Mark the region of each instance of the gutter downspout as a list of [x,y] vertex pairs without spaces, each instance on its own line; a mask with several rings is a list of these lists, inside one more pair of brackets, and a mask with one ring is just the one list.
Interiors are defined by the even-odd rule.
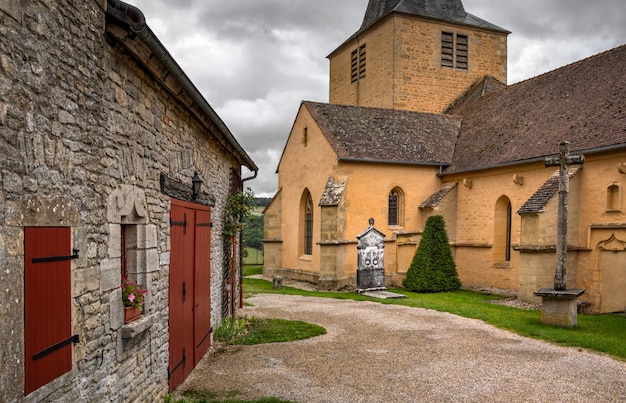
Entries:
[[141,10],[120,0],[107,0],[108,5],[106,13],[121,22],[128,24],[133,32],[141,39],[161,62],[166,66],[168,70],[180,83],[183,88],[200,108],[203,112],[207,114],[226,138],[229,144],[234,147],[244,161],[245,166],[254,172],[254,176],[246,180],[252,179],[256,177],[259,169],[247,154],[235,138],[222,120],[213,109],[154,34],[146,23],[145,18]]

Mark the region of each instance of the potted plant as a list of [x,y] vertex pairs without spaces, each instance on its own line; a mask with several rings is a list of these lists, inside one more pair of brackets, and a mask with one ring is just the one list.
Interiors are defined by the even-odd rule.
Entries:
[[124,323],[128,323],[138,318],[141,314],[147,292],[144,286],[134,283],[126,278],[123,278],[121,287],[122,289],[122,299],[125,310],[125,318]]

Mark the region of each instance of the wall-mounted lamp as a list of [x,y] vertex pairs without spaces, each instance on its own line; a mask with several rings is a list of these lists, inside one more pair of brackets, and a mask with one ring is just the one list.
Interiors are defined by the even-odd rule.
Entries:
[[198,171],[194,171],[194,176],[192,180],[192,195],[195,200],[200,193],[200,192],[203,182],[198,175]]

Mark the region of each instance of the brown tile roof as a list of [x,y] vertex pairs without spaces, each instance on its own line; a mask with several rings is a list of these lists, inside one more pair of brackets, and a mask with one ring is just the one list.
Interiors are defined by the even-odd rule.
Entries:
[[448,113],[463,115],[463,122],[452,163],[443,174],[477,170],[541,158],[547,155],[557,154],[560,142],[564,140],[570,141],[572,152],[590,151],[612,147],[626,147],[626,45],[625,45],[537,77],[488,94],[478,99],[470,97],[452,108]]
[[450,191],[457,187],[457,182],[447,184],[442,187],[432,195],[425,201],[418,208],[433,208],[437,206]]
[[[559,187],[559,170],[557,169],[543,185],[531,196],[517,212],[519,214],[529,214],[543,212],[546,204],[553,196],[557,194]],[[580,171],[581,167],[577,166],[569,169],[569,175],[570,179]]]
[[332,177],[329,177],[323,194],[320,199],[319,206],[325,207],[326,206],[338,206],[344,193],[346,187],[347,177],[340,180],[336,180]]
[[340,160],[357,160],[374,162],[401,163],[420,165],[448,165],[451,160],[457,135],[461,122],[460,117],[435,114],[385,109],[360,107],[309,102],[305,101],[303,104],[315,120]]

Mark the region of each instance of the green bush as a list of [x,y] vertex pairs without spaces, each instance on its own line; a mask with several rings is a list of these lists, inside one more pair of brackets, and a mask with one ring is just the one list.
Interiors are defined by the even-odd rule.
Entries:
[[429,217],[426,224],[422,239],[417,249],[410,267],[402,284],[409,290],[422,293],[428,293],[445,292],[458,290],[461,286],[456,267],[451,251],[443,217],[438,215]]

